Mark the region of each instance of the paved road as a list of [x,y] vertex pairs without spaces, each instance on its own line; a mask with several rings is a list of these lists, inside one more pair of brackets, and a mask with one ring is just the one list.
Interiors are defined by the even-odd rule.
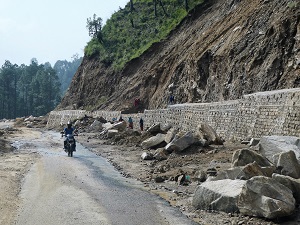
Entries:
[[41,139],[36,140],[34,144],[42,155],[41,159],[34,165],[26,177],[21,192],[22,202],[16,220],[16,224],[21,225],[27,225],[40,224],[47,225],[70,224],[74,225],[78,224],[82,225],[86,224],[93,225],[142,225],[175,224],[177,225],[194,224],[176,208],[170,207],[167,203],[156,196],[143,190],[143,186],[139,182],[124,178],[104,159],[97,156],[78,144],[77,152],[74,153],[74,157],[68,157],[62,150],[62,140],[58,134],[47,132],[43,134]]

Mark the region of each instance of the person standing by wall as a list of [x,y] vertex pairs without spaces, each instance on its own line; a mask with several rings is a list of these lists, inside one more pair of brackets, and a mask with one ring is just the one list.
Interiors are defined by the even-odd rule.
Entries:
[[133,129],[133,120],[130,116],[128,120],[129,126],[129,128]]
[[141,131],[143,131],[143,128],[144,122],[142,118],[141,117],[139,122]]

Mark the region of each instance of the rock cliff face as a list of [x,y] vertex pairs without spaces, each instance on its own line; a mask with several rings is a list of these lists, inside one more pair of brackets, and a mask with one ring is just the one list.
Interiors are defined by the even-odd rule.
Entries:
[[300,87],[300,7],[298,1],[282,0],[210,0],[192,11],[188,17],[163,41],[155,44],[140,57],[129,62],[121,72],[115,72],[110,68],[100,63],[98,59],[89,59],[85,57],[75,76],[67,93],[57,109],[81,109],[130,110],[133,106],[134,98],[140,98],[143,106],[148,109],[162,108],[166,106],[170,94],[174,94],[176,103],[195,102],[207,102],[227,100],[240,98],[244,94],[255,92],[287,88]]

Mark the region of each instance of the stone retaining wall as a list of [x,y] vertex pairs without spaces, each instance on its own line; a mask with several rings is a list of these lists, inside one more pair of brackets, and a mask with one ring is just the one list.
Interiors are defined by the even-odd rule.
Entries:
[[[147,110],[143,113],[137,114],[126,114],[122,115],[123,119],[127,121],[130,115],[133,119],[134,123],[134,128],[139,129],[139,119],[143,117],[145,129],[155,123],[170,124],[177,127],[181,130],[186,131],[196,129],[199,124],[206,123],[212,126],[220,136],[226,139],[233,138],[240,140],[250,137],[259,137],[263,135],[283,135],[300,136],[300,87],[293,89],[288,89],[265,92],[261,92],[247,95],[244,95],[242,99],[230,101],[207,103],[191,103],[171,105],[165,109]],[[49,116],[48,127],[65,123],[70,119],[74,119],[81,117],[85,114],[93,116],[102,116],[108,120],[112,120],[112,118],[119,118],[121,114],[120,112],[95,111],[97,112],[78,111],[52,111]]]

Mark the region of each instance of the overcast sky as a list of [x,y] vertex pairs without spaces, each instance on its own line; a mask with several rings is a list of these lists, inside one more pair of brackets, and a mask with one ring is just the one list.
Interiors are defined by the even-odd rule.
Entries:
[[94,13],[105,21],[116,11],[121,7],[123,8],[129,0],[36,0],[0,0],[0,67],[4,64],[5,60],[21,65],[23,63],[29,65],[32,58],[36,58],[40,64],[46,62],[50,62],[53,67],[57,60],[66,60],[71,61],[71,57],[77,53],[83,57],[83,51],[86,44],[90,39],[86,26],[86,21],[88,17],[92,17]]

